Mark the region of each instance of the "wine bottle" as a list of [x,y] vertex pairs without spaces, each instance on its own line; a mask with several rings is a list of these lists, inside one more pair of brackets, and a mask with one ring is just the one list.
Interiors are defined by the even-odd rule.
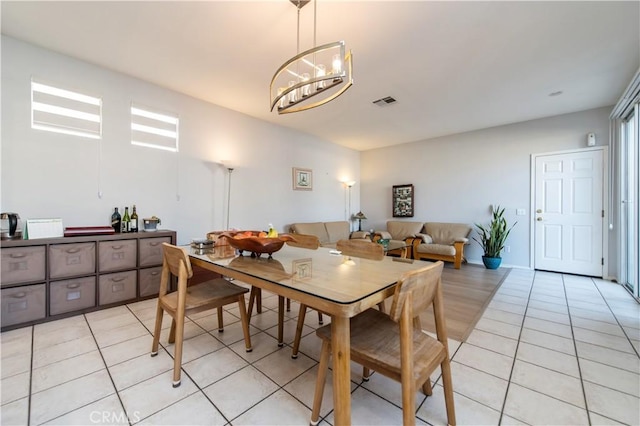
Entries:
[[131,217],[131,221],[130,230],[132,232],[138,232],[138,216],[135,205],[133,205]]
[[115,207],[114,213],[112,214],[111,219],[111,224],[113,228],[116,233],[120,233],[121,231],[121,216],[119,212],[118,211],[118,207]]
[[130,232],[131,219],[130,218],[128,207],[125,207],[125,211],[124,215],[122,219],[122,232],[126,233]]

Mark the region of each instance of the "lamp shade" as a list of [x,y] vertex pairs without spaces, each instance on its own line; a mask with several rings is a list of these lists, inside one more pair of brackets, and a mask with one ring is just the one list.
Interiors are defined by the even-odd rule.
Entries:
[[366,215],[363,212],[359,211],[359,212],[353,215],[353,217],[354,219],[363,220],[367,219]]

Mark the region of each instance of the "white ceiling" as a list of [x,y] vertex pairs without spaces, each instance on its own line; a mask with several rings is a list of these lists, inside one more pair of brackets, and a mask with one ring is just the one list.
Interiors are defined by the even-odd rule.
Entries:
[[[580,1],[560,2],[354,1],[320,0],[317,4],[317,45],[343,39],[353,54],[355,84],[345,94],[327,105],[304,112],[284,115],[269,112],[269,83],[277,67],[296,53],[296,8],[287,0],[255,1],[216,1],[194,2],[175,1],[105,2],[84,1],[56,2],[2,1],[2,33],[274,123],[297,129],[360,151],[614,104],[640,65],[640,2]],[[301,10],[301,51],[313,47],[313,2]],[[383,107],[373,106],[372,101],[387,96],[397,98],[397,103]],[[561,90],[559,97],[548,95]]]

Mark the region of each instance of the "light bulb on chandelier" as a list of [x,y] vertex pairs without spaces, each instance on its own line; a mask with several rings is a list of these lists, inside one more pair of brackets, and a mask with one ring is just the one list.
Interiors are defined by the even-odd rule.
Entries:
[[[314,48],[300,52],[300,10],[311,0],[289,0],[296,6],[298,15],[297,24],[297,55],[288,60],[277,70],[272,79],[270,86],[271,112],[275,107],[279,114],[283,114],[307,110],[327,103],[341,95],[353,84],[352,69],[352,53],[346,51],[344,40],[316,46],[316,0],[314,2]],[[325,64],[331,64],[331,69],[329,73]]]

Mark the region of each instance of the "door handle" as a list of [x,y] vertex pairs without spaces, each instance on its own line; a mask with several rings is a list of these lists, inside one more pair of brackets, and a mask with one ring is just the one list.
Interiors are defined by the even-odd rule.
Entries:
[[540,221],[544,220],[543,219],[542,217],[539,217],[535,220]]
[[542,210],[541,209],[537,209],[536,212],[537,213],[542,213]]

